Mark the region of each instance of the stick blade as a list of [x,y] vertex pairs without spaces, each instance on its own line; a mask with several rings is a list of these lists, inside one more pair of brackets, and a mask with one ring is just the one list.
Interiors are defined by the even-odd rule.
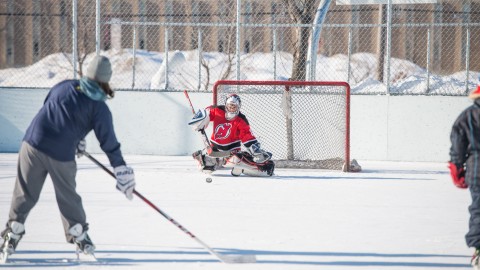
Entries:
[[220,258],[222,262],[231,264],[242,263],[256,263],[256,256],[254,255],[222,255],[218,258]]

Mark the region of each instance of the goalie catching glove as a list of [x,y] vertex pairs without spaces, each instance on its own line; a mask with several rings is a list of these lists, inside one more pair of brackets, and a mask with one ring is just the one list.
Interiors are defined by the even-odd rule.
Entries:
[[135,178],[133,169],[127,166],[123,165],[121,166],[115,167],[114,170],[115,176],[117,180],[116,188],[123,193],[124,193],[129,200],[132,200],[133,196],[133,192],[136,184],[135,182]]
[[209,110],[205,109],[199,109],[197,113],[194,116],[188,123],[188,125],[191,125],[193,130],[196,131],[198,131],[203,130],[207,128],[210,121],[209,114]]
[[252,155],[253,159],[254,162],[258,163],[262,163],[267,161],[271,159],[272,158],[272,154],[261,149],[260,144],[261,143],[257,142],[251,145],[252,146],[247,147],[248,152]]

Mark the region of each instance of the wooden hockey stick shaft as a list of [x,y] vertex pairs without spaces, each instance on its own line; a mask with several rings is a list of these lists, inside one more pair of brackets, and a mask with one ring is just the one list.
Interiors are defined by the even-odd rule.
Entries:
[[[163,211],[155,205],[149,200],[137,191],[134,188],[133,193],[154,209],[174,225],[188,235],[207,250],[211,254],[216,257],[221,261],[225,263],[252,263],[256,262],[255,255],[226,255],[220,254],[215,251],[198,238],[192,233]],[[105,166],[87,152],[82,153],[116,180],[115,174]]]

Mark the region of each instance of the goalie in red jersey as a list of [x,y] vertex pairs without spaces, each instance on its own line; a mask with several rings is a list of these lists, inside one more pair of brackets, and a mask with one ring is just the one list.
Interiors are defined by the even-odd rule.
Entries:
[[[245,115],[240,112],[241,104],[241,100],[238,95],[232,94],[226,98],[225,105],[215,106],[210,106],[203,110],[199,110],[189,123],[195,131],[202,131],[207,128],[210,122],[213,122],[213,131],[210,141],[209,149],[199,150],[192,155],[199,163],[201,170],[206,173],[211,173],[221,167],[232,167],[231,173],[234,177],[243,174],[253,176],[272,176],[274,169],[274,162],[271,160],[272,154],[261,149],[260,144],[251,132],[249,123]],[[243,146],[246,151],[242,151],[242,144]]]

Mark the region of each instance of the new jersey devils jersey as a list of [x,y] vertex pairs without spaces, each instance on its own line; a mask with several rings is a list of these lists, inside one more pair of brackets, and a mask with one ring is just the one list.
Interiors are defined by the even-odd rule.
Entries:
[[211,144],[214,151],[237,151],[241,150],[241,145],[248,147],[257,142],[255,137],[252,133],[248,121],[245,116],[240,112],[237,117],[231,120],[227,120],[225,117],[225,106],[214,106],[208,107],[210,121],[213,121],[213,130],[211,138]]

